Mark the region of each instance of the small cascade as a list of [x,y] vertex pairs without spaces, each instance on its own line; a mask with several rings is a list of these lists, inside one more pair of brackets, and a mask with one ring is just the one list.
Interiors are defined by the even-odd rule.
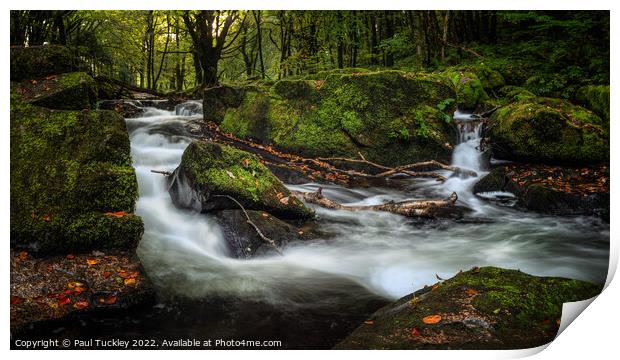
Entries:
[[481,119],[470,114],[462,113],[458,109],[455,113],[453,118],[457,126],[458,132],[458,143],[453,152],[452,161],[452,165],[468,168],[477,172],[481,171],[481,157],[480,144],[482,128],[482,123]]
[[181,104],[175,105],[175,115],[180,116],[187,116],[202,115],[203,112],[202,101],[193,100],[192,101],[188,101]]

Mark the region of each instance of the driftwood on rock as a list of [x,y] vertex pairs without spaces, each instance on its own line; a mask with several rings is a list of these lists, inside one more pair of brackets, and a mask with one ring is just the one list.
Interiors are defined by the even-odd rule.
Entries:
[[318,188],[316,192],[294,192],[292,193],[308,203],[315,204],[325,208],[338,210],[357,211],[384,211],[409,217],[436,217],[443,209],[453,207],[458,198],[457,194],[454,191],[448,198],[439,200],[411,200],[399,202],[391,201],[383,204],[358,206],[345,206],[327,198],[322,193],[322,188]]

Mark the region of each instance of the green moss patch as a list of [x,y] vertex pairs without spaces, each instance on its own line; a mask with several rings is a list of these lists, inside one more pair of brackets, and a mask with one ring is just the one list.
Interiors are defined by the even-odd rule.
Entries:
[[509,104],[497,110],[491,118],[493,124],[489,130],[495,156],[502,159],[557,164],[577,165],[602,163],[609,160],[609,137],[608,133],[601,123],[601,119],[592,112],[563,100],[547,98],[528,98],[523,101]]
[[65,73],[77,70],[78,66],[77,61],[69,49],[63,46],[51,45],[46,45],[42,46],[20,47],[11,47],[10,54],[10,61],[11,65],[10,72],[10,77],[12,81],[18,81],[26,79],[37,79],[49,75]]
[[[86,251],[92,249],[134,247],[140,239],[143,229],[141,218],[131,215],[138,195],[136,176],[131,164],[128,136],[124,120],[116,113],[109,111],[57,111],[30,105],[12,88],[11,97],[11,243],[19,247],[27,247],[43,252]],[[122,212],[126,215],[120,217],[106,216],[110,212]]]
[[460,273],[450,279],[407,296],[379,310],[339,344],[336,349],[515,349],[539,346],[552,341],[557,332],[563,303],[588,299],[601,293],[602,286],[572,279],[532,276],[519,271],[490,267],[483,267]]
[[[207,211],[240,208],[236,203],[220,195],[228,195],[240,202],[246,209],[261,210],[266,211],[283,218],[308,218],[314,215],[312,211],[304,206],[302,202],[291,194],[289,190],[264,166],[256,156],[235,148],[210,142],[201,141],[190,144],[183,154],[182,160],[171,181],[171,195],[176,204],[185,207],[197,207],[201,211]],[[186,201],[189,193],[193,194],[191,201]]]
[[604,126],[609,130],[610,112],[610,85],[590,85],[582,87],[577,90],[576,97],[577,101],[600,116],[604,121]]
[[16,91],[21,94],[24,100],[34,105],[40,106],[52,109],[67,110],[74,110],[91,109],[95,107],[97,99],[97,89],[94,81],[88,74],[81,72],[77,72],[50,76],[34,80],[24,80],[16,85]]

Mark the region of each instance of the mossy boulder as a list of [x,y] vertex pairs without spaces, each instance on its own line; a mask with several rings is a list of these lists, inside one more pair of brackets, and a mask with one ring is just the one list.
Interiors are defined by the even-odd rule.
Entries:
[[609,134],[602,125],[601,119],[589,110],[572,104],[565,100],[546,98],[530,98],[498,108],[491,118],[492,125],[489,131],[494,156],[501,159],[542,163],[574,165],[585,164],[595,164],[609,161]]
[[609,222],[610,197],[609,192],[609,171],[607,165],[594,168],[565,168],[526,164],[512,164],[507,166],[497,167],[475,184],[472,191],[485,199],[490,198],[486,195],[495,192],[507,192],[515,195],[519,207],[538,212],[556,215],[596,215]]
[[[456,93],[457,104],[459,109],[471,111],[484,104],[489,98],[485,90],[481,81],[475,73],[470,71],[466,71],[451,69],[449,69],[442,72],[440,75],[446,82],[452,86]],[[488,87],[491,79],[487,79]]]
[[111,111],[58,111],[30,105],[12,87],[11,96],[11,245],[43,252],[84,251],[111,248],[127,249],[135,247],[142,235],[143,225],[140,218],[132,214],[138,194],[136,176],[131,164],[128,134],[123,118]]
[[[448,280],[404,297],[378,311],[335,347],[337,349],[519,349],[540,346],[553,340],[558,330],[562,312],[562,303],[588,299],[601,293],[602,286],[582,281],[564,278],[532,276],[516,270],[510,270],[493,267],[483,267],[460,273]],[[425,318],[433,320],[424,322]]]
[[47,77],[34,80],[25,80],[17,84],[16,91],[20,93],[24,100],[31,104],[52,109],[67,110],[74,110],[91,109],[96,106],[97,98],[97,88],[95,82],[88,74],[81,72],[76,72],[57,75],[52,75]]
[[397,165],[428,159],[449,160],[455,135],[455,128],[449,115],[454,109],[456,94],[442,79],[434,75],[406,73],[394,71],[344,74],[331,74],[324,80],[283,80],[278,82],[268,91],[258,88],[246,90],[240,106],[227,109],[221,125],[223,130],[244,138],[251,138],[260,142],[273,144],[282,149],[311,157],[334,156],[357,157],[359,152],[369,159],[387,165]]
[[588,85],[578,89],[575,96],[578,102],[587,108],[593,111],[603,119],[605,125],[609,130],[610,112],[610,85]]
[[97,87],[98,92],[97,93],[98,99],[103,100],[131,99],[133,98],[133,94],[127,89],[113,82],[108,78],[100,76],[96,76],[95,79]]
[[45,45],[41,46],[21,47],[11,47],[10,52],[10,77],[12,81],[20,81],[26,79],[36,79],[51,75],[71,72],[79,69],[78,63],[70,50],[66,47],[55,45]]
[[509,85],[501,88],[498,92],[502,99],[508,103],[513,102],[525,101],[536,97],[537,96],[525,88],[517,86]]
[[205,141],[195,141],[188,146],[183,154],[181,163],[170,178],[169,192],[175,205],[184,208],[188,208],[203,212],[231,209],[240,209],[236,203],[225,196],[229,196],[235,199],[247,209],[265,211],[284,219],[307,219],[314,215],[313,211],[304,206],[302,202],[294,196],[290,192],[260,161],[255,155],[246,152],[232,147]]
[[240,106],[244,93],[244,88],[235,87],[224,85],[204,89],[203,96],[203,111],[204,119],[217,123],[221,123],[228,108],[232,107],[234,108]]

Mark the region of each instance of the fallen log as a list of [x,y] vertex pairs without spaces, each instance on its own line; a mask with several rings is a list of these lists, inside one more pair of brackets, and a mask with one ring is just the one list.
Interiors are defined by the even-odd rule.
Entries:
[[319,187],[316,192],[301,192],[293,191],[293,194],[306,202],[318,205],[325,208],[337,210],[356,211],[384,211],[409,217],[428,217],[435,218],[443,209],[454,207],[458,197],[454,191],[448,198],[439,200],[411,200],[399,202],[391,201],[383,204],[358,206],[348,206],[340,204],[322,195],[322,188]]

